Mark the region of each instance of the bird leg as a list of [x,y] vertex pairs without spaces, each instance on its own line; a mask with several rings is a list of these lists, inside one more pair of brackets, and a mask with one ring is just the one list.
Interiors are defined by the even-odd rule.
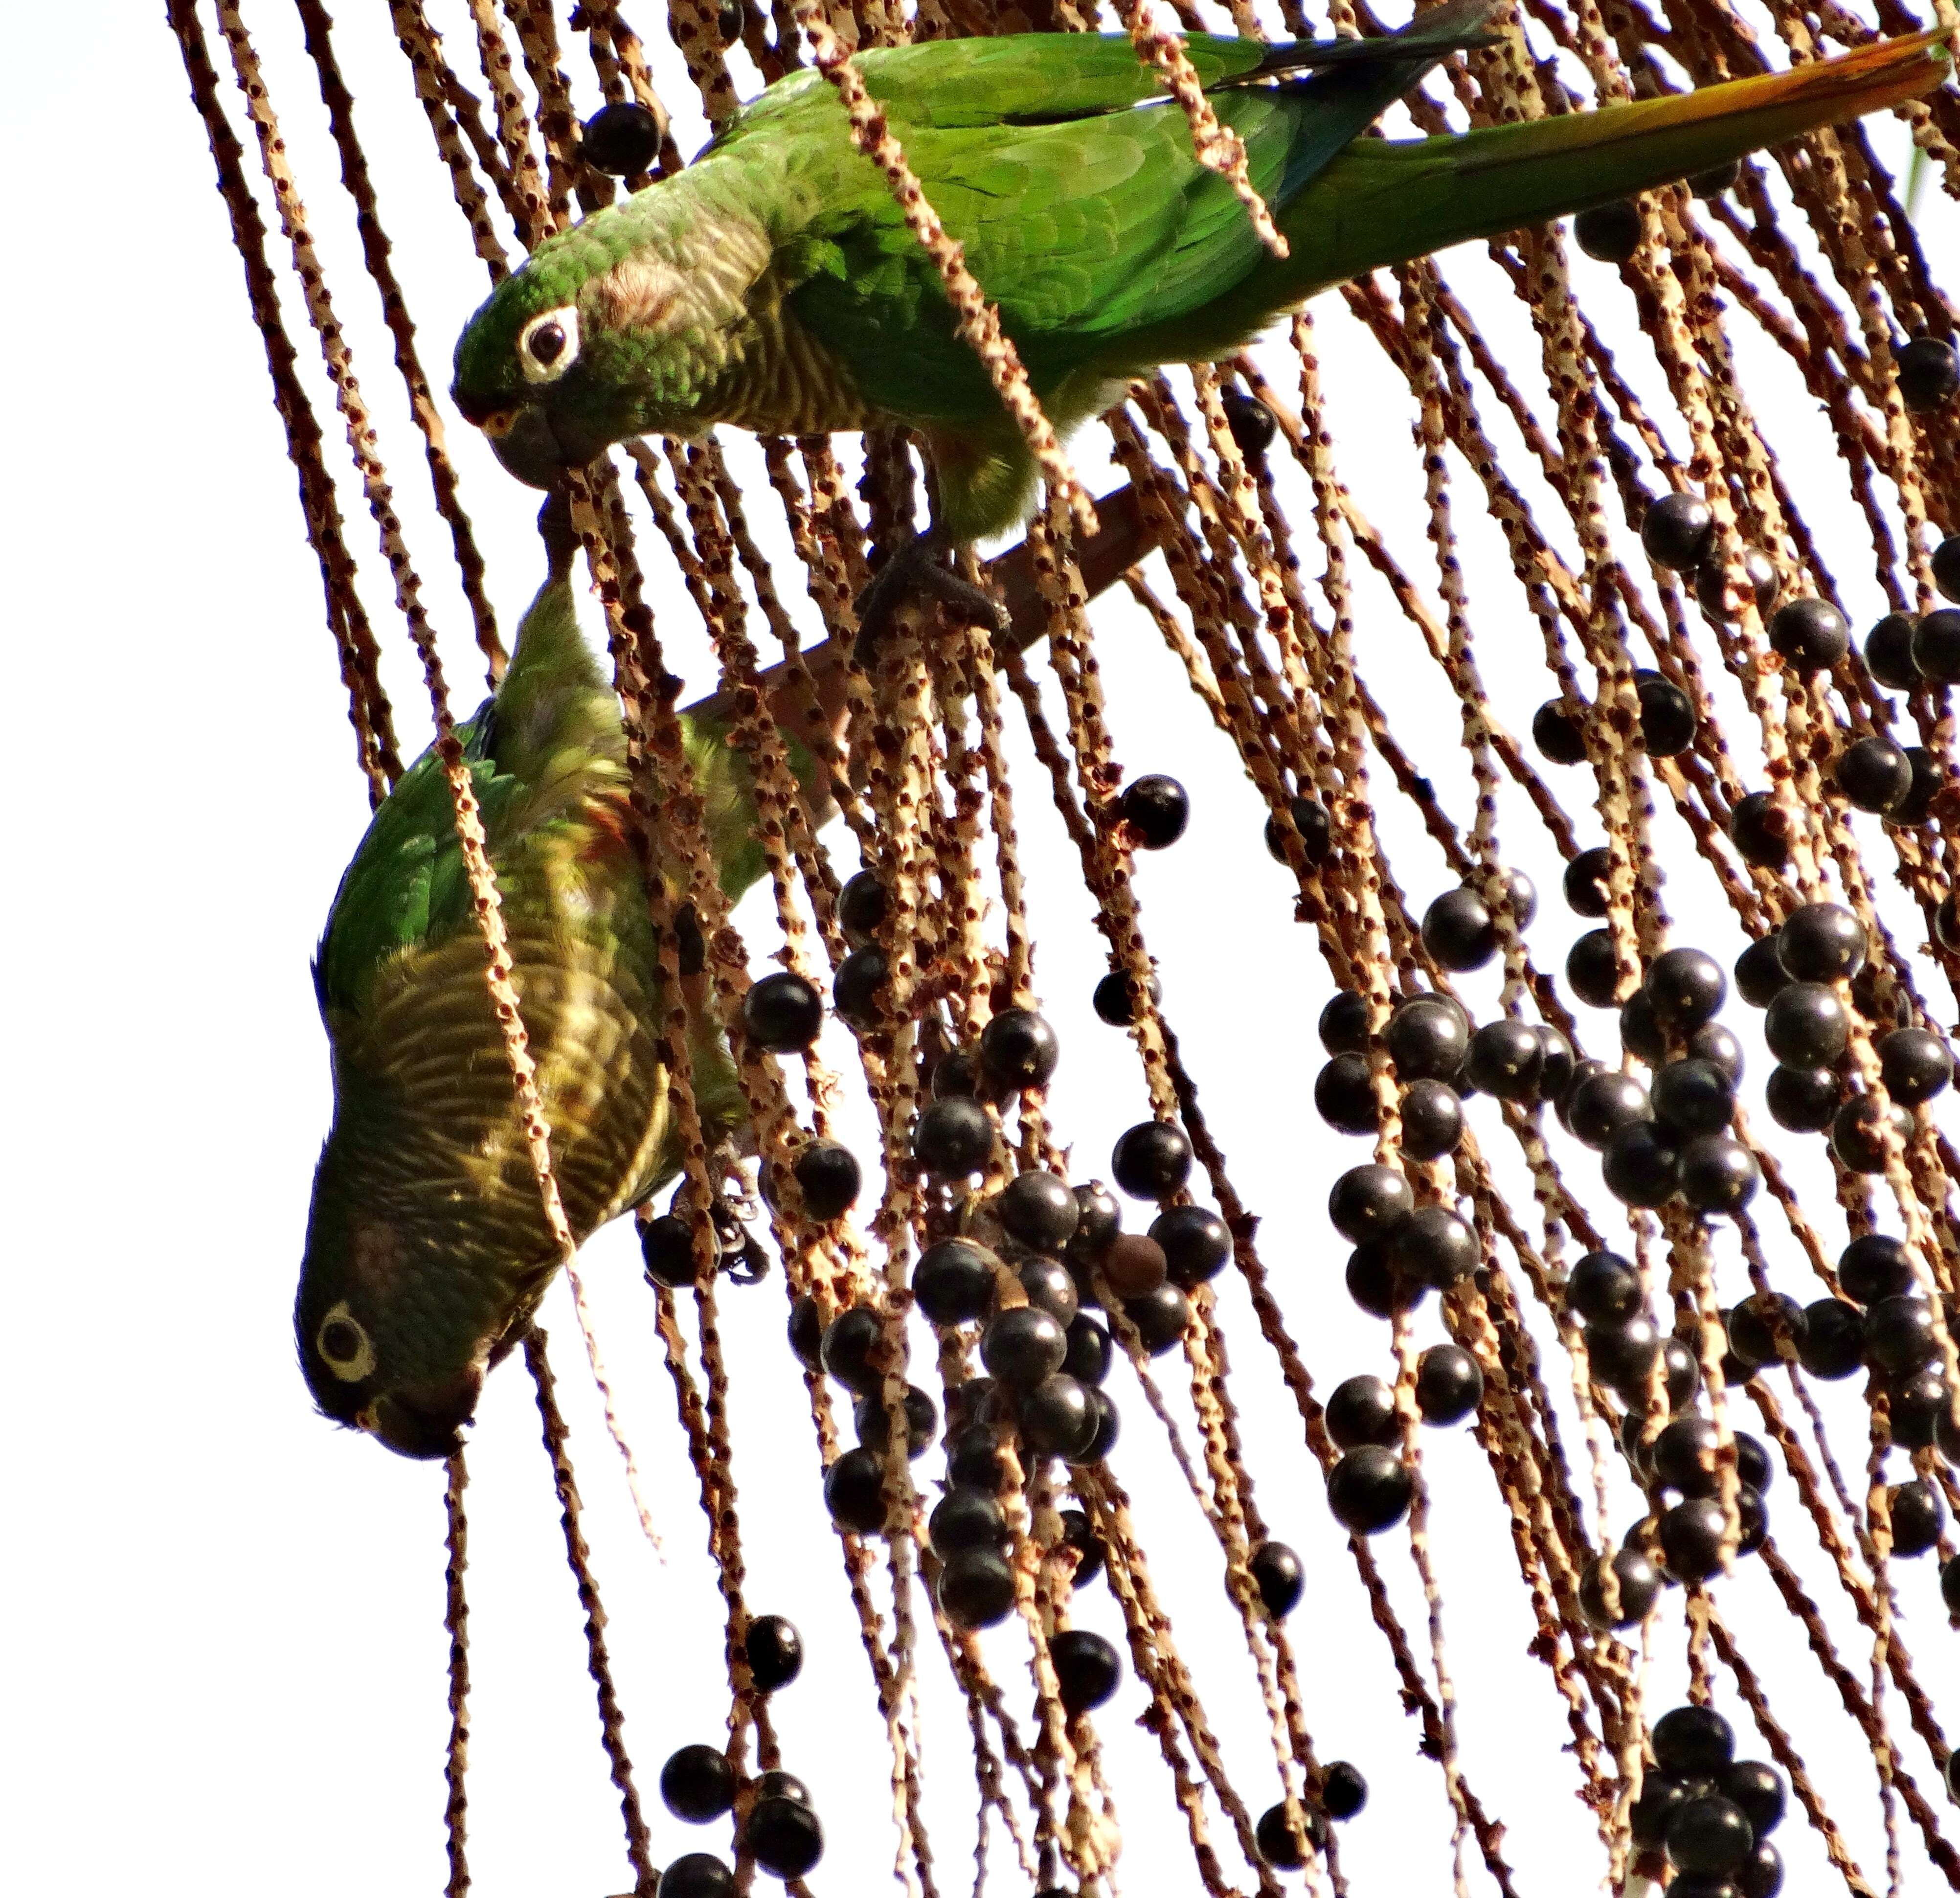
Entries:
[[852,654],[858,664],[867,669],[875,662],[878,645],[889,628],[899,605],[908,597],[922,595],[940,600],[968,619],[1000,636],[1010,631],[1007,611],[989,593],[964,578],[948,563],[953,545],[937,525],[908,540],[892,553],[858,597],[855,609],[860,629]]

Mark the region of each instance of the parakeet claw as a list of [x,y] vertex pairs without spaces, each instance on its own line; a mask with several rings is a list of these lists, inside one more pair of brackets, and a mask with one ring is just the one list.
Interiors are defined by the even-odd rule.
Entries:
[[1010,629],[1007,609],[988,592],[965,579],[944,562],[947,548],[935,530],[909,540],[889,558],[858,598],[856,610],[860,630],[852,653],[856,663],[868,670],[876,661],[879,642],[889,629],[899,606],[907,596],[921,594],[939,600],[970,621],[1001,637]]

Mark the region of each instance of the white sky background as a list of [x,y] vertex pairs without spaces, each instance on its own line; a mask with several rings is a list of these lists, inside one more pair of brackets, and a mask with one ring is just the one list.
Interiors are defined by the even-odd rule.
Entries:
[[[0,1423],[8,1446],[8,1638],[0,1644],[0,1884],[77,1896],[127,1889],[428,1894],[444,1878],[441,1470],[332,1429],[310,1410],[288,1322],[328,1066],[306,964],[338,876],[368,819],[294,488],[200,127],[159,4],[112,9],[113,39],[54,8],[16,8],[9,141],[38,182],[14,212],[11,294],[0,303],[16,447],[0,527],[18,816],[4,938],[9,1058],[0,1113],[14,1316]],[[1386,1371],[1387,1330],[1352,1307],[1325,1190],[1363,1152],[1312,1114],[1313,1024],[1331,985],[1267,857],[1251,788],[1146,626],[1125,604],[1098,609],[1105,678],[1120,755],[1132,772],[1168,769],[1191,787],[1192,827],[1138,874],[1169,1017],[1182,1037],[1236,1180],[1262,1217],[1262,1250],[1322,1391],[1364,1369]],[[472,1868],[482,1898],[600,1898],[626,1887],[579,1622],[527,1380],[492,1378],[473,1439]],[[663,1567],[640,1541],[565,1301],[546,1311],[655,1859],[726,1845],[723,1828],[685,1828],[659,1804],[658,1769],[675,1747],[720,1737],[720,1608],[628,1223],[588,1250],[606,1346],[668,1540]],[[778,1699],[787,1763],[814,1789],[829,1855],[813,1881],[839,1898],[886,1888],[889,1763],[820,1492],[801,1384],[781,1343],[781,1276],[721,1301],[733,1368],[737,1473],[756,1610],[785,1612],[809,1650],[803,1678]],[[1335,1529],[1297,1420],[1241,1295],[1226,1290],[1252,1473],[1274,1530],[1300,1549],[1310,1578],[1291,1626],[1322,1757],[1353,1759],[1375,1789],[1343,1855],[1358,1892],[1439,1890],[1446,1874],[1447,1812],[1439,1773],[1414,1756],[1383,1645]],[[1548,1676],[1523,1651],[1532,1629],[1489,1474],[1467,1433],[1429,1434],[1438,1553],[1473,1782],[1509,1827],[1522,1890],[1583,1890],[1599,1861]],[[437,623],[460,714],[481,677],[288,8],[248,7]],[[1038,979],[1064,1057],[1052,1097],[1079,1177],[1102,1170],[1145,1100],[1127,1039],[1096,1023],[1088,996],[1106,964],[1070,849],[1010,719]],[[485,286],[379,7],[345,8],[337,40],[432,380]],[[1118,1467],[1239,1784],[1255,1812],[1278,1795],[1252,1675],[1227,1608],[1218,1557],[1125,1371]],[[1318,304],[1342,471],[1413,572],[1427,580],[1411,405],[1335,299]],[[1720,1597],[1867,1871],[1882,1875],[1875,1781],[1854,1730],[1817,1691],[1798,1632],[1750,1568]],[[1745,355],[1758,411],[1773,419],[1856,624],[1882,611],[1865,542],[1815,407],[1779,358]],[[1363,582],[1360,662],[1446,804],[1467,820],[1468,774],[1441,679],[1385,594]],[[1141,1898],[1198,1889],[1155,1745],[1128,1680],[1100,1718],[1128,1838],[1125,1882]],[[1479,655],[1500,715],[1515,731],[1548,690],[1537,639],[1466,470],[1456,471]],[[507,638],[540,574],[533,496],[507,481],[458,425],[452,443]],[[926,1654],[926,1772],[944,1889],[969,1882],[974,1802],[965,1731],[936,1651]],[[343,492],[406,750],[427,733],[425,702],[357,490]],[[1663,813],[1657,843],[1681,940],[1740,947],[1683,827]],[[1542,967],[1583,928],[1558,893],[1557,864],[1529,811],[1507,800],[1502,835],[1544,893],[1531,941]],[[1543,387],[1524,314],[1480,253],[1450,261],[1507,361],[1535,399]],[[1930,1562],[1900,1578],[1908,1632],[1929,1686],[1957,1678]],[[664,556],[642,536],[663,638],[693,692],[713,670]],[[1801,1555],[1854,1673],[1867,1659],[1783,1477],[1771,1521]],[[1615,273],[1577,261],[1624,367],[1668,413]],[[1413,900],[1445,887],[1440,857],[1407,810],[1383,798],[1392,855]],[[1680,1697],[1678,1595],[1662,1620],[1653,1707]],[[1787,1890],[1823,1889],[1815,1838],[1787,1823]],[[1841,1237],[1812,1143],[1784,1138],[1833,1244]],[[1424,1645],[1404,1538],[1379,1549],[1419,1651]],[[640,9],[669,101],[692,102],[651,8]],[[1029,1699],[1011,1629],[988,1638],[1011,1705]],[[1473,1111],[1514,1205],[1529,1205],[1484,1103]],[[1827,1393],[1849,1463],[1860,1460],[1859,1406]],[[1923,230],[1936,257],[1955,231],[1951,205],[1930,194]],[[1080,1623],[1120,1635],[1099,1582],[1077,1598]],[[765,547],[792,572],[765,489],[752,510]],[[766,899],[740,919],[758,957],[772,947]],[[1718,1241],[1725,1303],[1747,1289],[1732,1240]],[[460,8],[434,8],[460,67],[469,47]],[[322,387],[295,295],[288,317],[310,387]],[[1754,1017],[1729,1009],[1755,1070],[1768,1071]],[[1099,436],[1077,444],[1094,486],[1109,486]],[[1599,1207],[1596,1161],[1573,1151],[1573,1178]],[[1583,1016],[1595,1052],[1610,1049],[1610,1020]],[[1913,1889],[1935,1877],[1907,1839]]]

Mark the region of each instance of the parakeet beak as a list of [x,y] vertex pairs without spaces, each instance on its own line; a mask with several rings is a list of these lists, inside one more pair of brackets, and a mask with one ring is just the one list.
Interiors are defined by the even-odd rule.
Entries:
[[455,1378],[440,1386],[406,1389],[380,1395],[355,1418],[359,1426],[398,1454],[418,1460],[446,1459],[462,1448],[462,1428],[472,1420],[485,1379],[482,1366],[473,1365]]

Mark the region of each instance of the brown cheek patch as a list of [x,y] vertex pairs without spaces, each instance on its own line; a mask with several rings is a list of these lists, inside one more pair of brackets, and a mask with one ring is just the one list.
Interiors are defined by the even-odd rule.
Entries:
[[612,330],[641,330],[659,328],[671,317],[680,300],[681,281],[671,266],[657,260],[632,257],[622,260],[595,283],[593,297],[602,326]]
[[386,1294],[392,1287],[402,1267],[402,1250],[398,1237],[390,1227],[377,1224],[364,1225],[357,1232],[352,1250],[352,1264],[353,1279],[363,1292],[374,1297]]

